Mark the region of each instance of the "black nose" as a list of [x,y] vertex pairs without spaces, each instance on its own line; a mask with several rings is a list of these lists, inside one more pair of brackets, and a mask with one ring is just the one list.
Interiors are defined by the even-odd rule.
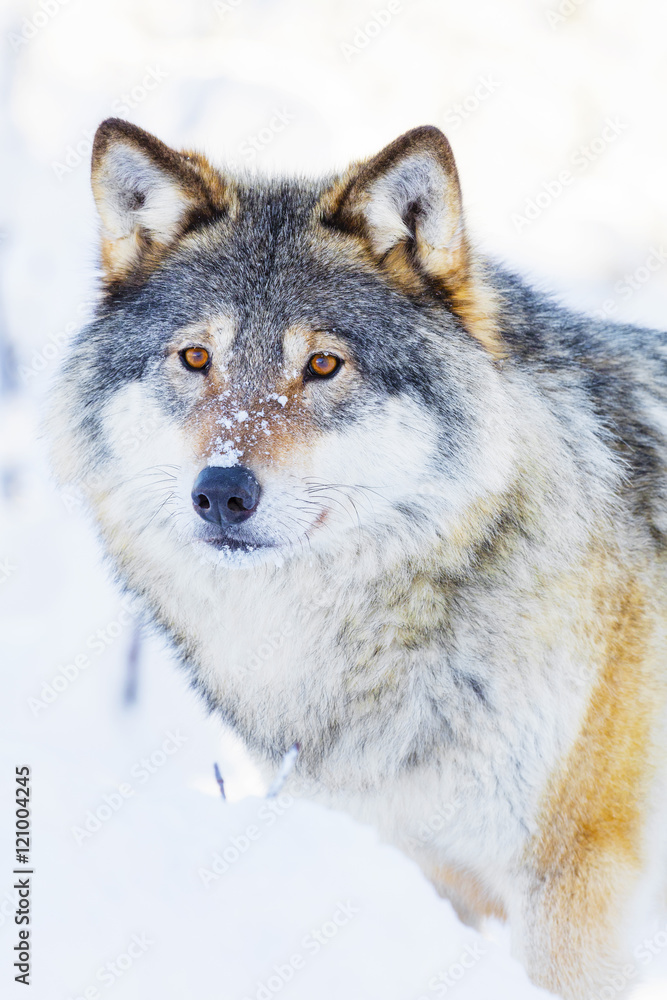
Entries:
[[257,508],[261,490],[260,485],[249,470],[241,466],[223,467],[210,466],[203,469],[196,480],[191,495],[195,510],[205,520],[223,527],[240,523],[250,517]]

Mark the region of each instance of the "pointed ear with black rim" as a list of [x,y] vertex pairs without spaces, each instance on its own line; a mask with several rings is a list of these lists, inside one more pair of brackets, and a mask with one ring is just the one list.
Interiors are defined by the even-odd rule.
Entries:
[[106,282],[111,285],[138,280],[158,264],[165,252],[192,226],[212,218],[229,208],[231,193],[222,178],[200,154],[176,152],[137,126],[119,119],[108,119],[99,126],[95,136],[92,155],[92,188],[101,223],[102,263]]
[[434,126],[423,126],[407,132],[365,163],[352,166],[345,176],[324,196],[321,205],[325,223],[357,236],[363,242],[380,269],[396,284],[408,293],[419,294],[429,290],[444,297],[470,334],[478,339],[495,358],[506,354],[496,324],[496,299],[470,246],[465,229],[459,180],[452,150],[446,137]]

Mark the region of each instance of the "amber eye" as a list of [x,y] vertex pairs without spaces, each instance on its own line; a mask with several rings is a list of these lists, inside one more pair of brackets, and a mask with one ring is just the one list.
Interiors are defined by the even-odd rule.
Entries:
[[342,363],[341,359],[334,355],[325,353],[319,353],[311,357],[307,369],[307,375],[323,378],[329,378],[337,372]]
[[208,351],[201,347],[190,347],[180,352],[180,356],[186,368],[194,370],[202,370],[208,367],[210,360],[210,356]]

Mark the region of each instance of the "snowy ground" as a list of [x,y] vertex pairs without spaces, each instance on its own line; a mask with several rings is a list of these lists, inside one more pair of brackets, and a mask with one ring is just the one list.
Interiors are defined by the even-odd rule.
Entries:
[[[2,763],[0,772],[0,995],[26,995],[12,980],[13,923],[11,798],[14,766],[30,764],[34,797],[33,986],[34,999],[269,1000],[416,1000],[446,996],[462,1000],[528,1000],[541,996],[509,956],[508,934],[496,925],[484,937],[462,927],[411,862],[347,817],[283,797],[270,806],[242,750],[192,696],[171,654],[155,636],[141,639],[134,697],[127,698],[136,624],[108,577],[93,533],[76,503],[50,483],[38,426],[40,407],[67,337],[85,314],[92,293],[95,225],[86,173],[91,133],[110,113],[130,118],[173,144],[192,145],[251,168],[319,170],[374,151],[409,126],[431,121],[447,130],[459,161],[470,219],[485,246],[588,310],[664,326],[667,286],[662,244],[667,224],[664,36],[667,11],[657,0],[640,0],[630,21],[621,0],[573,0],[559,16],[557,2],[468,3],[271,0],[160,0],[45,0],[21,3],[6,0],[0,11],[3,173],[0,401],[0,610]],[[637,952],[636,968],[648,977],[636,1000],[667,997],[667,918],[649,931],[650,948]],[[230,801],[223,804],[211,770],[216,759],[225,776]],[[562,170],[572,178],[557,189]]]

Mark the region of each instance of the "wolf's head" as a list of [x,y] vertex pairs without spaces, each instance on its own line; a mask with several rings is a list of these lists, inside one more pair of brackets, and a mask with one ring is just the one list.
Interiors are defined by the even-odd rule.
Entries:
[[497,366],[504,349],[497,331],[494,294],[470,248],[463,222],[459,182],[449,143],[437,129],[425,126],[407,133],[370,160],[322,182],[242,180],[217,171],[199,154],[175,152],[132,124],[109,119],[97,130],[92,161],[93,190],[102,225],[102,258],[105,290],[95,320],[79,334],[62,373],[58,394],[60,472],[85,490],[117,555],[150,538],[242,567],[267,559],[369,542],[410,552],[427,537],[462,539],[507,487],[511,463],[510,424]]

